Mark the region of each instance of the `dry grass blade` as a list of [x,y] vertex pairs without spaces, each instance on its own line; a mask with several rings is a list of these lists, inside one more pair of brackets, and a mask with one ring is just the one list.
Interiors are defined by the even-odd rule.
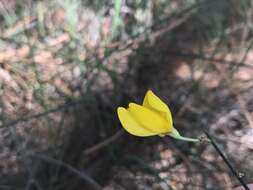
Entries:
[[100,185],[86,173],[84,171],[80,171],[76,169],[70,165],[63,162],[63,161],[52,158],[45,155],[37,154],[28,154],[27,157],[32,157],[36,159],[39,159],[43,161],[48,162],[48,163],[57,165],[65,168],[69,171],[76,175],[87,182],[92,186],[94,190],[102,190],[102,189],[101,185]]

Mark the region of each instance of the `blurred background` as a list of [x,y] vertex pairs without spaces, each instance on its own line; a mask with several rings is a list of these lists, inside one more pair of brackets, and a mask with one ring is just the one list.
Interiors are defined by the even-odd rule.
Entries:
[[237,169],[245,174],[245,181],[249,183],[253,181],[253,88],[253,7],[251,0],[158,0],[154,1],[136,0],[110,0],[106,1],[92,0],[0,0],[0,190],[7,190],[140,190],[230,190],[239,184],[211,145],[181,142],[168,138],[153,137],[139,138],[127,134],[120,125],[116,112],[117,106],[126,106],[130,101],[140,103],[149,88],[169,105],[173,114],[175,127],[185,136],[197,137],[203,134],[205,126]]

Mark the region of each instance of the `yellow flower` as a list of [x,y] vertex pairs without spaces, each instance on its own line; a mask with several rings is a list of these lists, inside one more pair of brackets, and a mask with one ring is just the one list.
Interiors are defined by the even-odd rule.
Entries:
[[158,135],[161,136],[169,135],[177,139],[196,142],[200,140],[190,138],[182,137],[178,132],[173,126],[173,122],[171,113],[169,107],[150,90],[149,90],[144,97],[143,104],[139,105],[131,102],[126,110],[124,107],[118,107],[117,111],[119,119],[122,125],[126,131],[133,135],[142,137]]

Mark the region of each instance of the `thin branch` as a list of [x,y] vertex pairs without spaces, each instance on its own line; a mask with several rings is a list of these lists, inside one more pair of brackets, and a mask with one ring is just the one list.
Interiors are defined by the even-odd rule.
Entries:
[[211,56],[207,54],[203,54],[191,52],[168,52],[169,55],[182,58],[185,59],[197,59],[207,61],[218,63],[230,65],[237,65],[242,67],[246,67],[250,69],[253,69],[253,67],[250,65],[245,64],[244,61],[229,61],[221,58],[217,58],[211,57]]
[[45,116],[49,114],[62,111],[67,109],[71,107],[73,107],[77,105],[82,101],[80,99],[79,101],[67,103],[59,106],[55,108],[49,109],[43,112],[39,113],[24,117],[21,117],[8,123],[3,125],[1,128],[15,127],[18,123],[23,122],[25,122],[33,119],[37,119],[41,117]]
[[86,181],[88,183],[96,190],[102,190],[103,188],[93,179],[86,173],[84,171],[80,171],[76,169],[70,165],[60,160],[55,159],[51,157],[49,157],[45,155],[31,154],[26,155],[32,157],[33,157],[52,164],[56,164],[57,165],[65,168],[72,173],[78,176],[82,179]]
[[210,142],[218,153],[222,158],[223,160],[229,168],[233,174],[238,180],[245,189],[246,190],[250,190],[246,183],[245,182],[243,178],[243,175],[240,175],[240,173],[236,171],[236,170],[232,165],[230,162],[223,153],[213,139],[209,133],[205,130],[204,132],[210,141]]
[[116,140],[124,134],[124,130],[122,129],[120,130],[116,133],[110,137],[99,143],[85,150],[84,150],[83,154],[84,152],[84,155],[88,155],[105,147],[110,144]]

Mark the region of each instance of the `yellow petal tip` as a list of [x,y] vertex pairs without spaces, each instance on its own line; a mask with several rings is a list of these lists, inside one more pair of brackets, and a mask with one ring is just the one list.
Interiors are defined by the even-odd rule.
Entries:
[[122,110],[126,110],[125,109],[124,107],[118,107],[117,110],[118,115]]

